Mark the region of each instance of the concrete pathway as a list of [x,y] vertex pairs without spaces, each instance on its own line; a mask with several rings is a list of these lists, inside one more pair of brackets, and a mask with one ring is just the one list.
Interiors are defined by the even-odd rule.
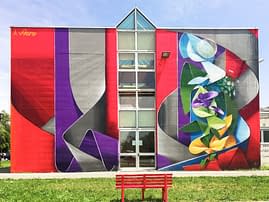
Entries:
[[251,171],[253,170],[249,171],[185,171],[163,172],[158,171],[146,172],[124,172],[120,171],[116,172],[94,172],[60,173],[0,173],[0,179],[64,179],[85,178],[114,178],[116,174],[120,174],[122,173],[126,174],[139,173],[172,173],[174,178],[175,177],[200,177],[204,176],[221,177],[229,177],[250,176],[269,176],[269,170],[263,171],[257,170]]

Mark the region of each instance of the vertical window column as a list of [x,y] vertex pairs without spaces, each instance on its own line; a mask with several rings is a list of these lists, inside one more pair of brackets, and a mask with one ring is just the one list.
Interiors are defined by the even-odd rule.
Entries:
[[125,18],[118,26],[118,70],[119,114],[120,144],[120,168],[155,168],[155,122],[156,124],[155,109],[155,28],[136,8],[134,11]]

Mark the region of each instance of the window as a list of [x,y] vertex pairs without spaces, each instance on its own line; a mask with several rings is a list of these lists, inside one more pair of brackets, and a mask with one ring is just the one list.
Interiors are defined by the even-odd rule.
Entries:
[[137,46],[138,50],[155,50],[155,33],[153,32],[138,32],[137,35]]
[[117,29],[124,30],[135,30],[133,29],[142,30],[155,30],[155,26],[147,19],[145,18],[139,10],[135,9],[117,26]]
[[119,24],[118,29],[128,30],[132,30],[135,29],[135,12],[133,12],[130,14]]
[[134,155],[132,156],[121,156],[120,159],[120,167],[136,167],[136,156]]
[[141,143],[139,146],[139,150],[140,152],[149,153],[154,153],[154,143],[155,145],[154,138],[154,132],[152,131],[140,131],[139,134],[139,139]]
[[263,131],[263,142],[268,142],[269,144],[269,131]]
[[153,25],[146,19],[145,19],[143,15],[138,11],[137,14],[137,29],[140,30],[153,30],[155,29]]
[[135,8],[118,26],[118,78],[119,118],[120,140],[120,167],[155,167],[155,121],[156,123],[155,110],[155,27]]
[[119,87],[124,89],[124,88],[128,89],[132,89],[136,88],[136,76],[135,72],[119,72]]
[[136,95],[135,93],[121,92],[119,96],[120,109],[136,108]]
[[140,156],[140,161],[139,163],[140,167],[154,167],[155,165],[155,157],[153,156]]
[[138,56],[138,68],[141,69],[154,69],[154,54],[150,53],[139,53]]
[[138,107],[141,108],[154,108],[155,106],[155,98],[154,93],[150,92],[139,92],[138,97]]
[[122,69],[134,69],[135,67],[135,55],[132,53],[120,53],[119,56],[119,68]]
[[155,89],[155,73],[153,72],[138,72],[138,88],[141,89]]
[[133,32],[118,32],[118,45],[119,50],[134,50],[135,48],[135,33]]
[[144,111],[138,111],[138,127],[141,128],[154,128],[155,126],[155,110],[150,110],[152,111],[144,110],[146,111],[142,110]]
[[121,131],[120,134],[120,145],[121,143],[120,147],[121,153],[135,153],[136,151],[136,144],[135,146],[134,142],[136,139],[136,132],[134,131]]
[[135,128],[136,126],[136,112],[134,111],[120,111],[119,114],[119,126],[123,128]]

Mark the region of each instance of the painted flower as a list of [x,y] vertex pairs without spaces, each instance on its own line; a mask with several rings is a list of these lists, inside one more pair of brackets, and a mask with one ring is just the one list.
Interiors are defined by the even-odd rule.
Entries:
[[218,114],[223,115],[225,115],[224,114],[223,110],[216,106],[212,105],[211,105],[214,98],[218,96],[218,92],[214,91],[210,91],[203,93],[199,93],[196,99],[192,102],[192,106],[193,108],[204,107],[209,109],[212,110]]
[[219,151],[223,149],[228,148],[235,145],[236,143],[236,141],[233,135],[229,135],[225,137],[222,138],[222,137],[227,131],[231,125],[232,121],[232,115],[228,115],[230,116],[226,116],[223,120],[225,123],[224,127],[222,127],[219,129],[217,131],[220,137],[220,139],[219,139],[215,136],[212,137],[210,141],[208,146],[207,146],[203,143],[202,138],[205,136],[202,136],[193,140],[189,146],[189,149],[192,154],[198,154],[204,152],[210,154],[214,152]]
[[215,152],[220,151],[226,148],[232,147],[232,146],[236,145],[236,141],[233,135],[229,135],[221,139],[219,139],[216,137],[214,135],[210,141],[209,146],[206,146],[202,141],[200,137],[193,140],[189,146],[189,151],[193,154],[199,154],[203,152],[205,152],[208,154],[214,153]]

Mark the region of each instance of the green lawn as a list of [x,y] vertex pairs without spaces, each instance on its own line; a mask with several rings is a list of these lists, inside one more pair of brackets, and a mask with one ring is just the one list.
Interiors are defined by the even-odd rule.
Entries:
[[[120,190],[115,189],[114,179],[103,178],[99,179],[68,179],[40,180],[36,179],[32,180],[0,180],[0,201],[89,201],[94,202],[105,201],[115,202],[120,200]],[[240,201],[253,201],[257,200],[262,201],[269,201],[269,177],[186,177],[184,178],[173,178],[173,187],[169,191],[169,201]],[[148,189],[145,194],[146,201],[161,201],[161,190]],[[135,189],[126,191],[126,201],[140,201],[140,190]]]

